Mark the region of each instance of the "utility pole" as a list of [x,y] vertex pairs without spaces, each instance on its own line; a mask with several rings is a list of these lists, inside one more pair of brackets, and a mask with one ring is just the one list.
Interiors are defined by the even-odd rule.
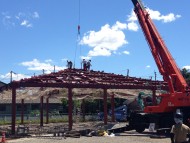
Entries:
[[10,84],[12,81],[12,75],[13,71],[11,71],[10,74]]
[[46,70],[42,69],[43,74],[46,72],[44,71]]
[[10,84],[13,80],[13,74],[17,74],[12,71],[10,71]]
[[155,80],[156,82],[157,75],[156,71],[155,73],[154,71],[155,76]]
[[129,76],[129,69],[127,69],[127,79]]

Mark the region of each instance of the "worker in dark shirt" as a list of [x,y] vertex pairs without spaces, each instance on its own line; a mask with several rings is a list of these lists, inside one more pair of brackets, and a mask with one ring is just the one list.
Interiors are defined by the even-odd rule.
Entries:
[[86,72],[87,68],[87,63],[85,59],[83,59],[82,63],[83,67],[83,71],[84,69]]
[[72,63],[73,65],[72,61],[68,61],[67,59],[67,65],[68,69],[72,69]]
[[87,69],[89,72],[91,65],[91,60],[89,60],[88,62],[87,60],[87,64],[86,67],[87,65]]

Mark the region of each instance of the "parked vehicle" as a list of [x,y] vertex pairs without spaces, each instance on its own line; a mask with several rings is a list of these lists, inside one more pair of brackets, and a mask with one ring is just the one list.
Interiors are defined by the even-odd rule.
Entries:
[[[122,106],[115,108],[114,112],[115,110],[114,114],[115,112],[115,120],[119,122],[122,121],[127,121],[127,106],[126,105],[122,105]],[[98,120],[104,120],[104,113],[103,112],[99,112],[98,115]],[[111,117],[112,115],[112,113],[111,108],[108,112],[108,116]]]

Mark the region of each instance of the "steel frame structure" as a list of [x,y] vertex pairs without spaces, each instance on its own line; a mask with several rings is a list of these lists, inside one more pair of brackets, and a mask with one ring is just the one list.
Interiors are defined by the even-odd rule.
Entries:
[[[86,88],[103,89],[104,91],[104,110],[105,114],[104,123],[107,124],[107,106],[106,102],[107,98],[107,89],[145,89],[154,91],[158,88],[164,90],[168,90],[168,86],[166,82],[162,81],[156,81],[152,80],[126,76],[122,75],[118,75],[111,73],[106,73],[102,71],[85,71],[81,69],[66,69],[58,72],[36,76],[18,81],[14,81],[11,83],[12,93],[12,126],[11,130],[12,134],[15,134],[16,112],[16,90],[20,88],[27,87],[40,87],[45,88],[43,87],[62,88],[68,88],[68,94],[69,110],[68,108],[69,116],[69,128],[71,131],[72,127],[72,89],[75,88]],[[43,98],[41,98],[41,118],[40,125],[43,126],[43,119],[42,115],[43,111]],[[46,108],[48,114],[48,100],[46,104]],[[114,103],[112,103],[112,109],[114,112]],[[21,118],[23,124],[23,114]],[[113,98],[114,98],[112,95],[112,102],[114,102]],[[46,118],[46,122],[48,123],[48,118]],[[114,120],[115,119],[113,115],[112,120]],[[21,102],[24,104],[24,101]]]

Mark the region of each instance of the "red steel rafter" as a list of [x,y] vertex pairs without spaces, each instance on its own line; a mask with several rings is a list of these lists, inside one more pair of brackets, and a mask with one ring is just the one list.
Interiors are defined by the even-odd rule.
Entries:
[[50,87],[71,88],[96,88],[117,89],[155,89],[156,86],[158,86],[165,90],[169,89],[168,88],[167,83],[162,81],[156,81],[148,79],[145,79],[133,77],[129,77],[122,75],[117,75],[112,73],[108,73],[97,71],[84,71],[81,69],[66,69],[58,72],[53,73],[45,75],[35,76],[27,79],[23,79],[19,81],[14,81],[13,83],[17,88],[22,87]]

